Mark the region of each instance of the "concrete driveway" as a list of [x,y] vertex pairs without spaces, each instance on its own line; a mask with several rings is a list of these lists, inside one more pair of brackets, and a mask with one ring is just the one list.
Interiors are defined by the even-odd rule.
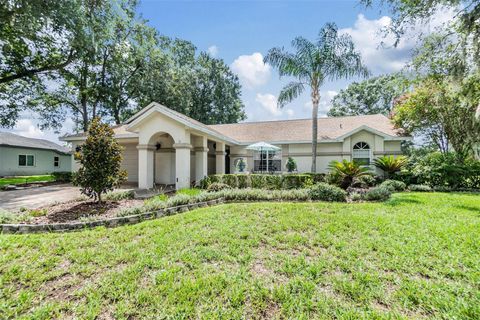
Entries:
[[61,184],[57,185],[52,185],[22,190],[4,191],[0,193],[0,208],[9,211],[15,211],[24,208],[33,209],[58,202],[64,202],[76,199],[81,196],[81,194],[78,187],[74,187],[70,184]]

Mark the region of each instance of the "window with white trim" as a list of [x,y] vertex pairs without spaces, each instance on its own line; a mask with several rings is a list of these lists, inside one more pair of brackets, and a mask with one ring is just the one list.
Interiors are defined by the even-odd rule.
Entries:
[[362,165],[370,165],[371,159],[371,150],[369,144],[365,142],[357,142],[353,147],[352,159],[358,163]]
[[22,167],[33,167],[35,164],[35,160],[34,155],[19,155],[18,158],[18,165]]
[[54,167],[59,167],[59,157],[58,156],[54,156]]

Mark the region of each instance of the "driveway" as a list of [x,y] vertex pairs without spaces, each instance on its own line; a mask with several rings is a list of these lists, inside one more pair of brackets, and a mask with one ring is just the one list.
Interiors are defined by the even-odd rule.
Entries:
[[78,187],[74,187],[70,184],[60,184],[58,185],[53,185],[35,188],[20,190],[6,191],[0,192],[0,209],[11,211],[15,211],[24,208],[32,209],[58,202],[64,202],[76,199],[81,196],[81,194]]

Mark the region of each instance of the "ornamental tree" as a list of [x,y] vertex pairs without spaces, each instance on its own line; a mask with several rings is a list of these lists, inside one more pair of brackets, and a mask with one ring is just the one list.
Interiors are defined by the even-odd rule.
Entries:
[[85,142],[74,156],[81,164],[80,168],[74,177],[73,181],[74,185],[81,187],[81,193],[99,203],[102,201],[102,194],[112,190],[126,180],[127,176],[127,172],[121,169],[122,155],[122,148],[119,143],[115,140],[113,131],[107,124],[101,123],[100,118],[94,118],[89,128],[87,138]]

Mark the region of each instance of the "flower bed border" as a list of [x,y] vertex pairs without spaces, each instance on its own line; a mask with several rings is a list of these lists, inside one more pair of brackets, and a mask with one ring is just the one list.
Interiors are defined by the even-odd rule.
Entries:
[[51,232],[55,233],[59,233],[75,231],[80,231],[101,226],[112,228],[124,225],[136,224],[141,222],[188,211],[196,209],[226,203],[223,198],[213,200],[160,209],[155,211],[142,213],[140,214],[121,217],[117,217],[99,220],[82,222],[63,223],[41,224],[0,224],[0,230],[2,234],[20,234],[43,233],[47,233]]

